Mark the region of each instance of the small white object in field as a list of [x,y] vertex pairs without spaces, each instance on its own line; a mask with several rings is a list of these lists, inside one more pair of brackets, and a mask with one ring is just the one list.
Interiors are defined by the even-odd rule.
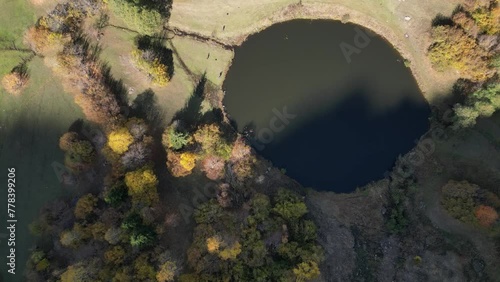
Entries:
[[406,16],[404,19],[407,21],[410,21],[411,19],[411,17],[410,16]]

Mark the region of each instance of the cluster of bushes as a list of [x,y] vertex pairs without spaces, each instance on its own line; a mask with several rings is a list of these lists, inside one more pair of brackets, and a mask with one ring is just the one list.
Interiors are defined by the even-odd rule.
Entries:
[[82,109],[87,119],[100,125],[108,129],[118,126],[118,124],[123,123],[124,117],[122,110],[123,103],[121,100],[122,90],[116,88],[116,84],[110,76],[109,71],[98,59],[99,47],[90,45],[84,36],[77,34],[72,37],[72,39],[65,44],[63,51],[58,54],[59,69],[55,69],[64,78],[67,83],[71,85],[70,92],[75,94],[75,101]]
[[442,187],[442,196],[441,203],[444,209],[453,217],[465,223],[496,229],[500,228],[498,221],[498,214],[497,210],[500,209],[500,199],[493,193],[480,188],[479,186],[470,183],[466,181],[458,181],[450,180],[446,185]]
[[433,27],[432,34],[433,42],[429,48],[429,56],[434,66],[439,69],[451,67],[459,71],[462,77],[477,82],[486,80],[494,76],[497,71],[492,65],[493,59],[498,52],[498,31],[500,28],[500,22],[498,21],[499,9],[497,1],[470,1],[468,4],[456,10],[450,22],[438,23]]
[[255,159],[251,153],[250,147],[241,139],[237,139],[234,143],[227,141],[224,137],[220,126],[214,123],[210,124],[203,124],[197,127],[194,132],[184,132],[177,126],[177,123],[174,123],[166,129],[163,135],[163,144],[167,152],[167,166],[173,175],[177,177],[187,176],[191,174],[197,163],[201,164],[200,168],[209,179],[216,180],[223,179],[226,175],[226,168],[235,173],[237,177],[241,182],[251,176],[251,172]]
[[456,129],[470,127],[475,125],[478,117],[489,117],[500,108],[500,84],[496,83],[492,83],[482,87],[466,97],[464,104],[456,104],[453,109],[455,113],[455,121],[453,127]]
[[132,58],[141,70],[147,73],[153,83],[159,86],[164,86],[168,83],[173,72],[172,52],[163,46],[160,40],[154,40],[148,36],[139,37],[138,44],[138,48],[132,52]]
[[142,34],[152,35],[160,30],[168,9],[166,1],[138,0],[133,1],[127,0],[108,0],[108,4],[111,10],[127,24],[129,28],[134,30]]
[[320,275],[319,266],[323,258],[323,252],[321,248],[316,242],[316,225],[311,221],[306,219],[307,208],[300,196],[286,189],[281,189],[271,198],[263,194],[253,193],[239,206],[231,209],[223,208],[215,199],[200,206],[195,212],[195,219],[198,225],[195,230],[193,242],[188,252],[188,261],[193,273],[180,275],[179,281],[311,281]]

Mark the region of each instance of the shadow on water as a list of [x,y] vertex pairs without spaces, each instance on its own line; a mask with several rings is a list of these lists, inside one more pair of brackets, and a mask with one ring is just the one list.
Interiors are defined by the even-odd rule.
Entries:
[[405,100],[398,105],[385,112],[373,112],[366,96],[369,90],[365,88],[356,88],[347,97],[333,108],[294,129],[285,137],[276,142],[269,143],[261,152],[263,156],[272,160],[277,167],[285,168],[288,174],[305,186],[323,190],[332,190],[338,192],[349,192],[374,180],[384,178],[384,173],[392,167],[399,154],[407,152],[416,145],[412,142],[428,130],[428,123],[426,118],[430,113],[428,104]]

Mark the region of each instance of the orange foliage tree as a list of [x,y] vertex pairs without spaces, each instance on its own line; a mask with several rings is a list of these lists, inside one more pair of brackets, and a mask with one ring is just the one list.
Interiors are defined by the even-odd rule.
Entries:
[[22,74],[18,72],[11,72],[3,77],[2,81],[2,85],[5,90],[9,93],[15,95],[19,94],[24,88],[27,84],[28,80],[28,76]]
[[483,205],[481,205],[475,209],[475,215],[481,225],[488,227],[495,223],[499,216],[495,209],[489,206]]

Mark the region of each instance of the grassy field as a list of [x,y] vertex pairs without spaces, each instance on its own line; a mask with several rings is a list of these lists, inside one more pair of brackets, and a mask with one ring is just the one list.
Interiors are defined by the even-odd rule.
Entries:
[[176,112],[183,108],[200,78],[204,73],[210,82],[216,85],[222,85],[224,75],[230,63],[234,53],[216,45],[206,44],[189,38],[176,36],[167,42],[167,47],[174,51],[174,74],[168,85],[164,87],[152,85],[146,74],[138,70],[130,59],[130,54],[135,47],[133,42],[138,33],[119,28],[125,26],[123,22],[112,16],[111,21],[112,26],[107,27],[99,42],[103,49],[101,59],[109,64],[114,77],[122,81],[129,91],[129,98],[131,102],[137,95],[150,88],[154,91],[165,121],[170,121]]
[[35,10],[30,4],[25,1],[3,1],[0,11],[0,77],[11,71],[13,67],[19,63],[21,57],[27,57],[26,53],[13,50],[5,50],[12,47],[13,47],[13,42],[17,48],[23,48],[22,35],[26,28],[34,23],[36,19]]
[[[456,78],[456,74],[450,72],[446,73],[438,73],[432,70],[425,54],[429,43],[428,32],[431,26],[432,19],[439,13],[450,14],[459,2],[458,0],[436,1],[404,1],[382,0],[375,1],[349,0],[303,0],[299,6],[299,1],[283,0],[229,1],[189,0],[174,1],[169,25],[174,28],[212,38],[227,44],[238,45],[249,35],[259,31],[275,23],[299,18],[314,19],[343,19],[368,27],[384,37],[399,50],[402,55],[411,62],[411,68],[422,90],[430,102],[438,101],[441,96],[447,93]],[[404,18],[410,16],[410,21]]]
[[[28,86],[20,96],[14,97],[0,90],[0,168],[2,172],[0,176],[0,182],[6,183],[6,172],[8,167],[14,167],[16,171],[17,188],[16,197],[17,201],[16,208],[18,222],[16,234],[17,260],[17,274],[15,279],[4,277],[7,281],[22,281],[22,271],[33,243],[33,239],[28,230],[28,226],[38,215],[40,209],[45,203],[69,192],[64,189],[60,182],[52,165],[54,162],[63,163],[63,155],[58,146],[58,139],[76,119],[84,117],[80,109],[74,104],[72,96],[64,92],[60,82],[44,64],[42,59],[36,57],[29,65],[31,78]],[[0,249],[1,254],[6,254],[8,249],[2,238]],[[0,212],[2,220],[6,218],[6,210],[2,208]],[[5,255],[2,256],[1,262],[5,265]]]

